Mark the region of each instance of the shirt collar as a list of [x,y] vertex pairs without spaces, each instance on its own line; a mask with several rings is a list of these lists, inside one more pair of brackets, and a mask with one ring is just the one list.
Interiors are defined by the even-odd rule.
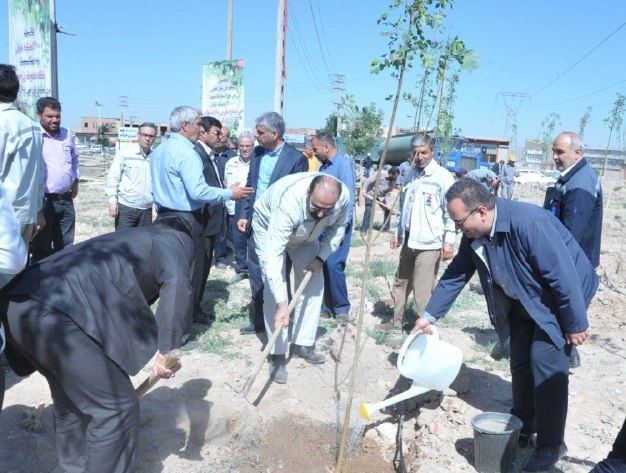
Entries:
[[278,157],[282,151],[284,147],[284,142],[280,147],[275,150],[271,152],[266,149],[263,150],[265,150],[265,154],[271,157]]

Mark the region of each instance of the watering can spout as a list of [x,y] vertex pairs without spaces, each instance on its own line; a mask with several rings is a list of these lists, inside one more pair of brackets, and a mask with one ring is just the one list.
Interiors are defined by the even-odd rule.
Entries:
[[412,380],[412,387],[403,393],[377,403],[361,403],[360,412],[365,419],[369,419],[372,413],[388,406],[419,395],[432,390],[443,391],[450,385],[459,372],[462,362],[462,353],[459,348],[441,341],[438,332],[435,327],[431,326],[432,334],[424,334],[420,332],[409,335],[405,341],[398,355],[397,366],[398,370],[403,376]]
[[412,387],[402,393],[385,400],[375,403],[361,403],[359,410],[362,417],[369,420],[372,414],[377,411],[385,408],[410,398],[420,395],[429,391],[431,389],[413,385]]

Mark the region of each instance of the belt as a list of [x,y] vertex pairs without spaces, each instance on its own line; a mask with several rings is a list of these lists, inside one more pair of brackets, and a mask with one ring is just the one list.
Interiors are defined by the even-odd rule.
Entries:
[[168,207],[159,206],[158,209],[158,213],[164,214],[167,213],[182,213],[191,214],[195,216],[202,215],[202,208],[195,210],[178,210],[167,208]]
[[69,191],[65,193],[45,193],[45,196],[47,200],[55,201],[56,200],[72,200],[71,191]]

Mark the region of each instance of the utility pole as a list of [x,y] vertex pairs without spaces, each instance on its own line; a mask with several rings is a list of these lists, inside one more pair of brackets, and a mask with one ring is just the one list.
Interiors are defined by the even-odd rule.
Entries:
[[[101,144],[102,142],[102,128],[101,111],[101,107],[102,105],[97,101],[95,101],[95,106],[97,107],[98,111],[98,123],[99,123],[98,127],[98,131],[97,135],[99,140]],[[101,145],[101,159],[104,160],[103,148]]]
[[505,136],[509,137],[510,141],[509,149],[514,152],[514,155],[519,158],[519,151],[517,145],[517,115],[521,106],[525,100],[531,98],[527,93],[511,92],[503,91],[497,95],[504,97],[503,98],[504,104],[507,112],[507,116],[505,126]]
[[275,73],[274,102],[274,111],[284,116],[284,88],[286,76],[286,68],[285,55],[287,20],[287,4],[288,0],[278,0],[277,23]]
[[228,0],[227,30],[226,53],[226,59],[231,61],[232,57],[232,42],[233,20],[233,0]]
[[125,112],[128,106],[128,96],[119,96],[120,102],[119,104],[121,108],[121,127],[125,127]]
[[56,20],[55,0],[50,0],[50,42],[51,64],[51,95],[58,99],[58,75],[57,52],[57,32],[58,32]]
[[336,113],[337,121],[336,137],[339,137],[342,129],[342,123],[341,119],[342,105],[343,105],[342,101],[344,89],[345,79],[345,75],[338,74],[334,74],[333,85],[333,89],[337,91],[335,102],[337,109]]

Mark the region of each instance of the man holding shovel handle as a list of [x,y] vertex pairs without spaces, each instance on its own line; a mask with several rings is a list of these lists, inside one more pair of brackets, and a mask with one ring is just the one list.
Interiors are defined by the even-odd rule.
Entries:
[[[322,266],[330,254],[337,249],[343,237],[350,204],[350,195],[346,186],[333,177],[322,173],[299,173],[284,177],[272,185],[255,204],[252,222],[255,246],[259,259],[264,285],[264,314],[266,331],[271,340],[276,330],[280,331],[270,352],[269,363],[269,374],[275,382],[282,384],[287,383],[286,359],[289,343],[293,344],[291,353],[313,364],[324,364],[325,356],[314,351],[315,339],[323,297],[323,283]],[[285,262],[287,254],[292,261],[294,272],[294,285],[299,287],[306,273],[311,272],[312,276],[295,307],[292,326],[288,305],[287,284]]]
[[[152,376],[141,389],[143,393],[160,378],[170,378],[181,366],[174,357],[167,357],[180,347],[185,315],[191,296],[190,271],[193,244],[190,225],[182,217],[162,217],[157,224],[102,235],[65,249],[25,269],[0,294],[0,309],[7,332],[7,359],[16,373],[22,376],[38,371],[48,380],[54,405],[56,451],[61,470],[70,472],[85,471],[92,473],[124,473],[134,471],[139,429],[139,400],[130,379],[157,354],[151,369]],[[158,298],[160,302],[155,316],[150,307]]]

